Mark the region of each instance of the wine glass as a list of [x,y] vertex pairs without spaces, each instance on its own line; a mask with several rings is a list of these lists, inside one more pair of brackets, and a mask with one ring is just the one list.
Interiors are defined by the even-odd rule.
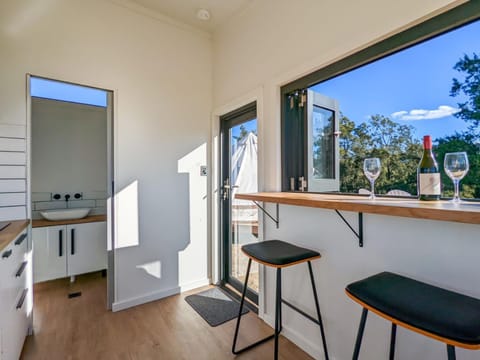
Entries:
[[375,199],[374,189],[374,185],[375,181],[379,176],[380,175],[381,167],[380,159],[378,158],[368,158],[364,160],[363,169],[365,175],[369,180],[371,184],[371,191],[369,199]]
[[469,170],[469,164],[468,157],[466,152],[455,152],[453,153],[446,153],[444,161],[444,168],[446,173],[450,178],[453,182],[454,186],[454,197],[452,201],[455,203],[460,203],[459,190],[459,186],[460,180],[465,177]]

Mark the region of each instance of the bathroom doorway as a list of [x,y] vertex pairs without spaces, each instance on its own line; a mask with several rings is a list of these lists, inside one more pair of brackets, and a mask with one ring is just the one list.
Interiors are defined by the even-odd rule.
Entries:
[[33,256],[33,280],[38,289],[66,287],[68,298],[80,297],[85,286],[90,286],[106,300],[105,306],[110,310],[114,300],[113,211],[114,192],[113,149],[113,91],[31,75],[27,75],[27,114],[28,172],[27,181],[28,191],[27,200],[29,216],[32,220],[31,245]]

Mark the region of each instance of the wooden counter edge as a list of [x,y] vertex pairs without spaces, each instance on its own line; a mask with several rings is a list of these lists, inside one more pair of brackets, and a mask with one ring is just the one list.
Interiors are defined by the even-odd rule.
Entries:
[[42,219],[37,219],[32,221],[32,228],[44,227],[53,226],[66,225],[75,224],[79,224],[95,222],[102,222],[107,220],[107,216],[105,215],[91,215],[93,216],[88,216],[82,219],[71,220],[67,220],[53,221]]
[[28,227],[30,220],[19,220],[11,221],[11,224],[0,232],[0,251],[7,247],[18,235]]
[[[431,220],[447,221],[471,224],[480,224],[480,203],[478,209],[474,210],[466,208],[452,208],[440,207],[435,207],[433,203],[425,203],[418,201],[412,202],[407,199],[400,199],[398,205],[391,203],[396,201],[393,199],[387,203],[367,203],[368,199],[362,199],[357,196],[324,194],[279,192],[263,193],[236,194],[236,199],[275,203],[287,205],[349,211],[373,214]],[[409,203],[401,202],[401,200],[409,201]],[[337,196],[338,200],[332,199]]]

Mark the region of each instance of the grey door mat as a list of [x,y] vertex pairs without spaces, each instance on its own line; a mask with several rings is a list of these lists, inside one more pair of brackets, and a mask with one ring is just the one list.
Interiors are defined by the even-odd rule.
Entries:
[[[217,287],[215,287],[199,293],[187,296],[185,300],[210,326],[214,327],[224,323],[237,317],[238,315],[240,303],[233,299],[227,294]],[[241,314],[246,314],[249,310],[244,306]]]

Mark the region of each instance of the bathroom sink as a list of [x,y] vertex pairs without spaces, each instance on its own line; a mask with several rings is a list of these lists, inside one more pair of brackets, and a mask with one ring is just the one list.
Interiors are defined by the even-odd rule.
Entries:
[[81,219],[87,216],[91,209],[89,208],[73,208],[71,209],[62,209],[52,210],[40,211],[41,216],[47,220],[53,221],[64,220],[68,220]]

